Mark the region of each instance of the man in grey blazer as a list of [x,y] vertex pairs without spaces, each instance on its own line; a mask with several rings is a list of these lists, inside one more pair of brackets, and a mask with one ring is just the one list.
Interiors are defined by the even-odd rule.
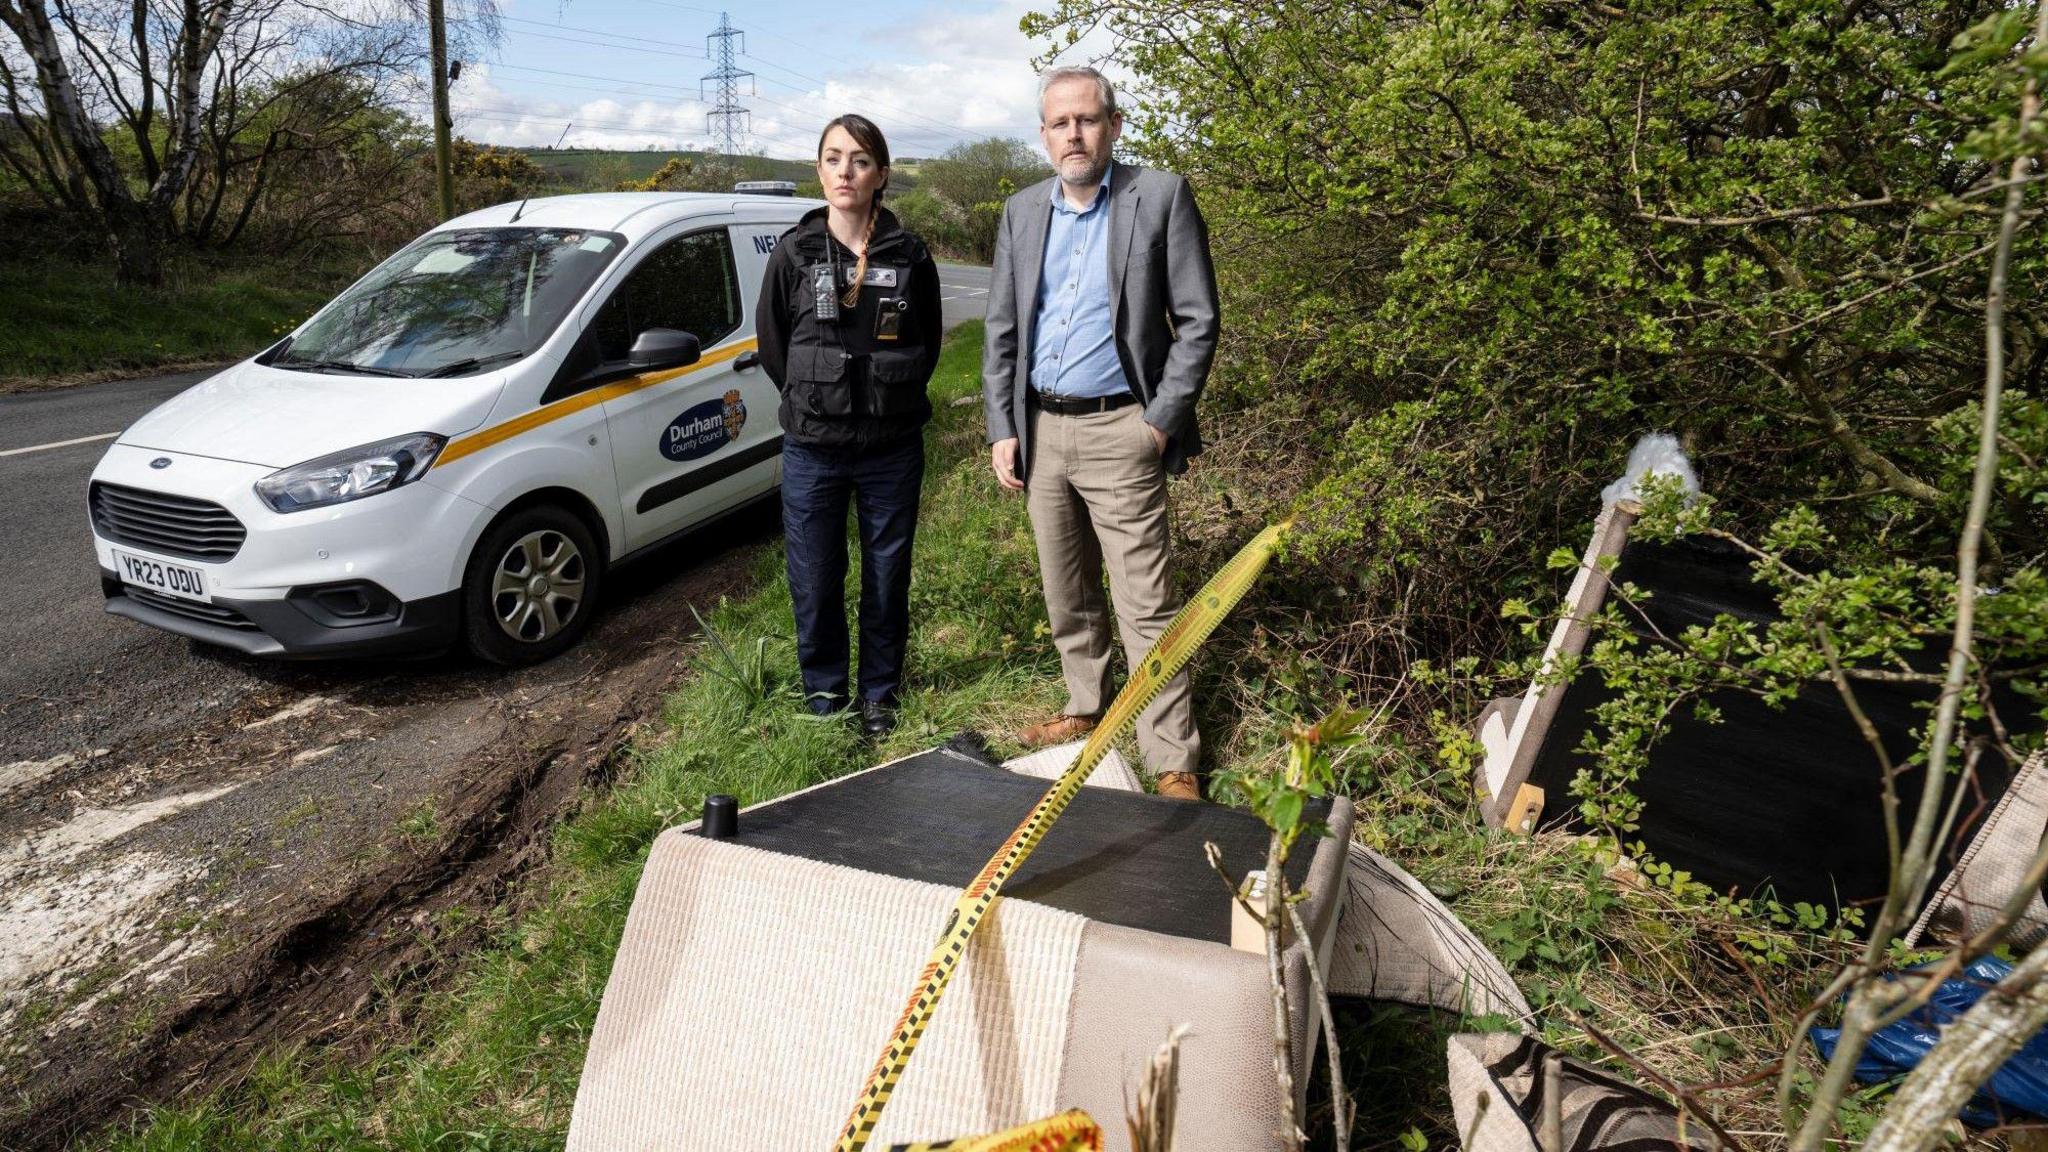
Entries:
[[[1155,643],[1178,608],[1170,582],[1166,479],[1202,449],[1194,411],[1216,349],[1218,303],[1204,222],[1184,178],[1112,162],[1111,151],[1123,125],[1112,85],[1093,68],[1050,68],[1040,80],[1041,137],[1057,175],[1010,198],[999,226],[986,319],[984,399],[993,470],[1004,488],[1026,492],[1053,634],[1070,699],[1062,714],[1020,734],[1026,744],[1056,743],[1090,731],[1111,700],[1109,609],[1113,607],[1127,658],[1134,661]],[[1137,722],[1138,744],[1162,794],[1198,800],[1199,742],[1185,672],[1170,683]],[[1108,604],[1101,589],[1105,567],[1111,584]]]

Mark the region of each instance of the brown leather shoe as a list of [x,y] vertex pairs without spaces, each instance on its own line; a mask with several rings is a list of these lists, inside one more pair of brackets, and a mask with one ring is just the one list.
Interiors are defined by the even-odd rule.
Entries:
[[1062,714],[1046,721],[1026,728],[1017,734],[1017,741],[1028,748],[1038,748],[1064,743],[1086,736],[1097,726],[1097,718]]
[[1156,790],[1158,795],[1177,799],[1198,801],[1202,799],[1199,778],[1192,772],[1164,772],[1157,775],[1155,782]]

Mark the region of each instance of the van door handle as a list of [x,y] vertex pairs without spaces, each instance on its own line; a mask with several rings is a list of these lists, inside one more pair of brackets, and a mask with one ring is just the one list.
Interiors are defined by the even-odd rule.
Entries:
[[744,371],[759,366],[759,353],[755,351],[749,351],[736,358],[734,365],[735,371]]

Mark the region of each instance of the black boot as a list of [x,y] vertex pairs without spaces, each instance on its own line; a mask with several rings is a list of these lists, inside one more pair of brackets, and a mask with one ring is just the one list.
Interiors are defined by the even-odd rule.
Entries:
[[864,699],[860,700],[860,707],[863,735],[872,740],[879,740],[896,728],[896,706],[894,702]]

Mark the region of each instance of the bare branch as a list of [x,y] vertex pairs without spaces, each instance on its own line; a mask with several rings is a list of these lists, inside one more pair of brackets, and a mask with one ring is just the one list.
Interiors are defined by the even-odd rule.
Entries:
[[1295,903],[1285,906],[1297,940],[1302,942],[1315,1003],[1320,1015],[1331,1082],[1334,1141],[1333,1147],[1339,1152],[1348,1152],[1356,1108],[1342,1077],[1341,1052],[1328,990],[1316,958],[1316,950]]
[[1875,475],[1893,490],[1926,504],[1939,503],[1943,496],[1939,489],[1907,474],[1894,463],[1870,447],[1854,430],[1829,399],[1800,357],[1790,357],[1781,370],[1767,360],[1758,361],[1807,405],[1822,423],[1831,439],[1858,465]]
[[1804,328],[1817,324],[1926,277],[1970,263],[1993,251],[1997,245],[1995,241],[1973,249],[1958,256],[1890,281],[1881,287],[1859,296],[1832,306],[1815,315],[1770,333],[1772,337],[1788,336]]
[[[1979,1085],[2048,1020],[2048,986],[2040,979],[2048,970],[2048,949],[2036,949],[2002,982],[1945,1031],[1941,1040],[1907,1078],[1864,1147],[1870,1152],[1925,1152],[1941,1138],[1942,1125]],[[1947,671],[1930,742],[1922,809],[1927,809],[1926,796],[1938,793],[1948,764],[1972,658],[1979,555],[1997,474],[1999,417],[2004,383],[2004,312],[2010,256],[2026,188],[2018,181],[2034,160],[2024,151],[2012,160],[2006,209],[1997,238],[1985,308],[1985,375],[1978,447],[1970,499],[1957,555],[1956,614]],[[1887,911],[1907,897],[1917,907],[1929,875],[1917,825],[1904,872],[1895,877]],[[2019,141],[2028,139],[2041,105],[2037,74],[2027,71],[2017,119]],[[1877,999],[1867,984],[1851,999],[1850,1012],[1861,1025],[1869,1023],[1866,1004]],[[1844,1036],[1828,1072],[1860,1055],[1864,1036],[1848,1051],[1849,1027],[1845,1016]],[[1802,1152],[1819,1146],[1814,1114],[1809,1115],[1794,1148]],[[2048,3],[2037,3],[2034,44],[2048,44]],[[1826,1101],[1830,1112],[1839,1097]]]
[[1871,208],[1892,206],[1897,202],[1888,194],[1880,197],[1834,205],[1820,205],[1766,212],[1748,216],[1683,216],[1642,211],[1632,214],[1638,219],[1652,222],[1691,226],[1740,227],[1838,213],[1854,212]]
[[1747,1147],[1715,1119],[1690,1091],[1652,1068],[1582,1017],[1578,1012],[1567,1009],[1575,1025],[1604,1050],[1629,1066],[1631,1070],[1671,1096],[1685,1113],[1701,1123],[1715,1137],[1718,1147],[1736,1152],[1747,1152]]

